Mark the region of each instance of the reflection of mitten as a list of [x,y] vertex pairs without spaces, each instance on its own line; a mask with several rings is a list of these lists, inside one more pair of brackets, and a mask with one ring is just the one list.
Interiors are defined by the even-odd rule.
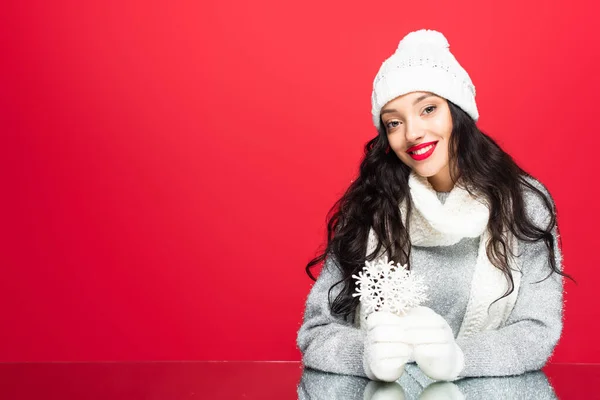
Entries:
[[449,382],[435,382],[428,386],[424,390],[419,397],[419,400],[464,400],[466,398],[456,384]]
[[464,367],[464,356],[462,350],[455,341],[452,330],[444,318],[428,307],[419,306],[409,311],[405,320],[409,339],[414,346],[413,357],[423,372],[433,379],[450,381],[456,379]]
[[392,313],[386,312],[375,312],[370,314],[367,320],[367,333],[365,337],[363,360],[363,365],[366,374],[370,379],[391,382],[396,381],[404,373],[404,366],[410,357],[412,352],[412,346],[404,342],[403,325],[402,318]]
[[394,382],[380,382],[372,381],[367,384],[363,396],[363,400],[405,400],[405,396],[403,388],[398,383]]

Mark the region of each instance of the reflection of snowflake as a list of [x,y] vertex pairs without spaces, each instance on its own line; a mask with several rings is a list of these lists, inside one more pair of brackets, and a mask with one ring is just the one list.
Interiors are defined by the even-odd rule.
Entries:
[[357,280],[355,292],[352,297],[360,296],[360,300],[365,307],[365,312],[370,313],[374,311],[387,311],[401,316],[411,308],[415,307],[427,300],[426,292],[427,288],[420,277],[414,275],[406,269],[406,265],[402,266],[398,262],[395,266],[393,261],[389,261],[386,255],[374,262],[366,261],[364,269],[357,274],[351,276]]

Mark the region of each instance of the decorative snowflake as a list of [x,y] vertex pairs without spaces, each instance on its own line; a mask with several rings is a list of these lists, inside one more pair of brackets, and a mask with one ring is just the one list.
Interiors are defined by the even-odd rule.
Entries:
[[364,269],[357,274],[351,276],[357,280],[355,293],[351,294],[354,297],[359,296],[367,314],[376,311],[386,311],[401,315],[405,314],[408,310],[419,305],[428,299],[426,293],[427,287],[420,277],[416,276],[406,269],[406,265],[402,266],[398,262],[395,266],[393,261],[389,261],[386,255],[376,261],[366,261]]

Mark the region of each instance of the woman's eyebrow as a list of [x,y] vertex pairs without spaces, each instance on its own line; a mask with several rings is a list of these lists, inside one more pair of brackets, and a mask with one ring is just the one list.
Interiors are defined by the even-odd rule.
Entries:
[[[434,94],[428,93],[429,94],[425,94],[419,97],[413,102],[413,106],[420,102],[421,101],[429,97],[435,96]],[[398,112],[394,109],[385,109],[381,111],[381,114]]]
[[413,102],[413,106],[420,102],[421,101],[429,97],[433,97],[436,95],[429,93],[424,95],[423,95],[418,98]]

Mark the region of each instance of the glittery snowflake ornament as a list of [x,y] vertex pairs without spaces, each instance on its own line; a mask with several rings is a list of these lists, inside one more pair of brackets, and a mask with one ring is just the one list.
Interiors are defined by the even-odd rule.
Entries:
[[428,299],[426,293],[427,287],[419,276],[416,276],[399,263],[395,265],[392,261],[388,261],[387,255],[374,261],[366,261],[362,271],[352,277],[357,280],[355,293],[351,294],[354,297],[359,296],[367,314],[376,311],[386,311],[402,316],[410,309],[419,305]]

